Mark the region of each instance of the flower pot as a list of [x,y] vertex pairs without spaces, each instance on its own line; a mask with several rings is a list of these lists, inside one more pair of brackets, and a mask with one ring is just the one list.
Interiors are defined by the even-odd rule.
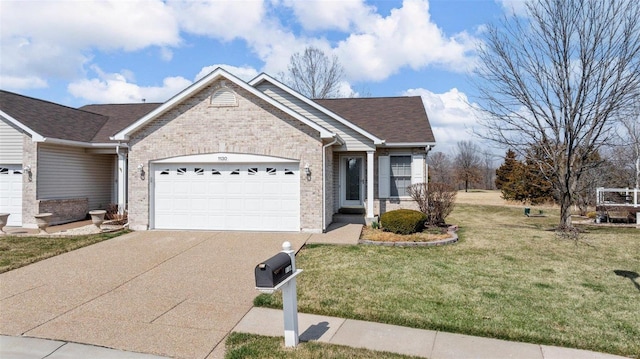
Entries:
[[0,234],[4,234],[5,233],[3,230],[4,226],[6,226],[8,222],[9,213],[0,213]]
[[93,210],[89,212],[92,222],[96,227],[100,228],[101,225],[104,221],[104,219],[106,212],[105,210]]
[[39,234],[48,234],[48,232],[46,232],[46,228],[49,226],[50,220],[52,216],[52,213],[42,213],[35,215],[37,227],[39,228],[40,232]]

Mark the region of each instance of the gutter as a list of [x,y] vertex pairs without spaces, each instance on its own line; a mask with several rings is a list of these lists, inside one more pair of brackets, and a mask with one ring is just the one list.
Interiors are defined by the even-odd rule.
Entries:
[[339,142],[344,143],[337,134],[334,134],[334,140],[327,144],[322,147],[322,196],[323,194],[322,203],[322,233],[325,233],[327,228],[326,219],[326,149],[331,146]]
[[44,137],[41,141],[36,142],[41,142],[53,144],[58,144],[77,147],[92,148],[117,148],[124,145],[115,143],[91,143],[79,141],[68,140],[53,138]]

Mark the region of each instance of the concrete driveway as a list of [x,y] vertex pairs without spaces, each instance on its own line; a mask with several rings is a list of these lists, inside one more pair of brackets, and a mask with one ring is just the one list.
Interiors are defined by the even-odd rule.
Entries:
[[17,336],[21,335],[90,344],[130,351],[182,358],[214,358],[223,353],[223,339],[251,308],[253,298],[259,293],[255,290],[253,271],[256,264],[280,251],[283,240],[291,242],[294,249],[299,249],[310,236],[310,234],[146,231],[128,234],[21,268],[0,275],[0,334]]

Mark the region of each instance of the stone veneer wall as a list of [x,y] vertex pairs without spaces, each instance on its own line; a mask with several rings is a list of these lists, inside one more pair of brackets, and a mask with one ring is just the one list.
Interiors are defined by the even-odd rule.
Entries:
[[22,208],[22,226],[26,228],[37,228],[36,221],[34,216],[39,213],[38,204],[36,198],[36,189],[38,173],[37,143],[32,141],[31,137],[25,133],[23,136],[23,166],[31,166],[31,177],[25,174],[23,177]]
[[[300,170],[301,230],[306,231],[318,232],[322,230],[322,144],[318,132],[234,84],[227,82],[226,87],[234,91],[238,101],[237,106],[219,107],[210,105],[210,96],[221,86],[219,81],[206,87],[132,135],[129,144],[129,219],[132,230],[148,229],[150,221],[150,179],[152,175],[151,161],[180,156],[224,152],[254,154],[300,160]],[[140,163],[144,164],[147,175],[142,180],[136,170]],[[307,181],[303,166],[308,163],[312,168],[311,180]]]
[[37,200],[39,209],[39,213],[51,213],[53,214],[50,220],[51,225],[61,224],[86,219],[88,212],[88,198],[75,198],[73,199],[45,199]]

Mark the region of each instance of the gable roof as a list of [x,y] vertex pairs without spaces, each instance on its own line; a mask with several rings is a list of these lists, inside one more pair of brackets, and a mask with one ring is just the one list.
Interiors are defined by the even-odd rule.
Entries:
[[102,115],[84,111],[46,101],[24,96],[6,91],[0,89],[0,111],[4,117],[14,125],[28,133],[36,140],[43,141],[48,138],[60,139],[81,142],[90,142],[108,120],[108,117]]
[[92,139],[93,142],[111,142],[110,137],[123,129],[150,112],[162,105],[161,103],[136,103],[132,104],[96,104],[80,107],[81,110],[105,116],[109,119],[99,131],[95,135]]
[[179,93],[134,123],[121,130],[110,138],[117,140],[127,140],[131,134],[168,111],[188,98],[193,94],[221,78],[230,81],[239,87],[266,102],[319,132],[321,138],[333,138],[337,135],[294,111],[280,103],[221,68],[219,67],[206,76]]
[[358,126],[356,123],[346,119],[342,116],[331,111],[327,108],[323,106],[319,106],[319,104],[308,98],[279,81],[264,73],[262,73],[248,83],[255,87],[259,86],[262,82],[268,82],[276,86],[290,95],[320,111],[359,133],[373,141],[376,145],[385,143],[383,137],[378,137]]
[[313,100],[318,104],[345,118],[378,137],[384,139],[386,145],[390,146],[402,144],[435,145],[435,139],[421,97],[397,97],[363,98],[323,99]]

